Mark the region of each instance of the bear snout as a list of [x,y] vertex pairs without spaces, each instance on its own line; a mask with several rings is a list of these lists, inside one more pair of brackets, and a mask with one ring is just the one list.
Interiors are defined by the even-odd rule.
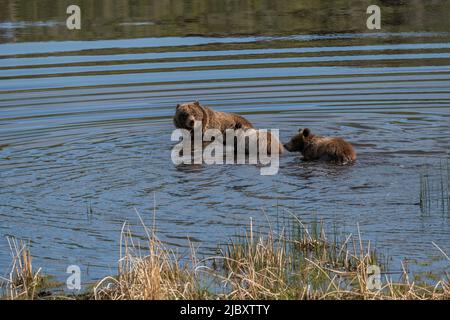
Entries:
[[185,124],[188,129],[193,129],[195,125],[195,118],[192,116],[188,116],[186,119]]

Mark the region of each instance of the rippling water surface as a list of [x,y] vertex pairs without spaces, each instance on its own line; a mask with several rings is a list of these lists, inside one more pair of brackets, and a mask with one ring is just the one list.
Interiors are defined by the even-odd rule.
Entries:
[[[439,167],[448,163],[450,145],[450,35],[445,24],[407,31],[393,23],[384,31],[375,33],[342,28],[336,32],[302,32],[293,26],[291,30],[255,33],[246,29],[244,35],[222,29],[214,36],[200,27],[197,35],[163,32],[164,18],[133,22],[121,26],[146,37],[133,39],[128,33],[115,34],[106,26],[105,36],[88,34],[85,39],[63,40],[59,23],[33,23],[3,16],[0,25],[0,182],[0,272],[7,273],[11,261],[6,235],[30,240],[36,264],[43,267],[45,272],[64,279],[67,265],[77,263],[90,281],[116,271],[120,231],[125,220],[139,226],[135,207],[149,225],[155,208],[159,237],[181,252],[188,252],[187,236],[198,246],[200,254],[213,253],[215,249],[253,219],[264,223],[266,213],[273,221],[290,211],[307,221],[322,219],[344,231],[355,232],[358,222],[364,238],[374,241],[378,249],[392,257],[397,268],[399,259],[429,260],[432,269],[449,268],[431,241],[450,253],[449,212],[433,197],[433,211],[422,214],[419,204],[420,173],[427,168],[437,189]],[[176,168],[170,160],[172,117],[176,103],[197,100],[217,110],[243,113],[256,127],[280,129],[281,140],[286,141],[301,127],[308,127],[319,134],[345,137],[355,145],[359,158],[355,165],[345,167],[316,163],[303,163],[297,154],[287,153],[280,158],[280,172],[274,176],[260,176],[258,167],[225,165]],[[399,15],[407,13],[410,7],[397,7]],[[281,13],[272,19],[284,19]],[[13,5],[16,1],[1,1]]]

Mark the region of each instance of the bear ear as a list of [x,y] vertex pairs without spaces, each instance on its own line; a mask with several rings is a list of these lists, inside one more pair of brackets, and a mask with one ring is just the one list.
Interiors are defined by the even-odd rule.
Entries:
[[310,129],[306,128],[302,130],[302,133],[304,137],[308,137],[311,133]]
[[197,99],[194,103],[194,104],[199,106],[200,104],[198,100]]
[[298,131],[299,133],[302,132],[303,128],[299,128]]
[[176,108],[178,109],[180,106],[180,104],[177,104]]

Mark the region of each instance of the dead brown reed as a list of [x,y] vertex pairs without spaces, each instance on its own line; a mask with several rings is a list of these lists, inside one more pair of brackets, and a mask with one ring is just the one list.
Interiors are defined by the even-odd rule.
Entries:
[[[140,243],[125,223],[122,229],[120,243],[120,257],[116,276],[107,276],[96,284],[90,292],[85,293],[82,297],[86,299],[187,299],[381,299],[450,299],[450,290],[448,274],[434,284],[418,283],[402,264],[401,276],[394,281],[370,243],[363,241],[358,225],[356,236],[351,234],[341,238],[328,236],[323,222],[306,224],[290,212],[292,223],[284,229],[275,232],[273,228],[256,228],[251,220],[249,228],[243,235],[234,238],[226,245],[221,247],[219,255],[198,259],[192,245],[189,259],[183,259],[158,239],[153,228],[149,229],[143,224],[146,235],[145,243]],[[34,273],[30,252],[27,246],[14,240],[9,241],[13,254],[13,265],[7,284],[7,299],[33,299],[37,297],[36,291],[41,283],[40,269]],[[378,278],[374,272],[378,267],[381,273]],[[447,255],[441,248],[437,247],[444,255],[448,259]]]
[[43,278],[40,274],[41,269],[37,269],[36,273],[33,269],[32,260],[29,247],[27,243],[23,241],[19,241],[14,238],[9,237],[7,238],[12,258],[11,270],[9,273],[9,278],[3,279],[4,281],[3,288],[5,292],[4,297],[8,299],[34,299],[37,294],[37,290],[43,282]]

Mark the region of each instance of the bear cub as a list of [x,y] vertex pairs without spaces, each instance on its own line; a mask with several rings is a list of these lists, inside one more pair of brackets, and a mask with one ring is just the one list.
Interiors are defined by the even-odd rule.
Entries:
[[339,164],[345,164],[353,162],[356,160],[356,152],[351,144],[341,138],[335,137],[329,137],[319,136],[312,134],[310,129],[306,128],[302,129],[299,129],[298,133],[287,143],[284,145],[285,149],[291,152],[301,152],[303,156],[303,160],[321,160],[333,162]]

